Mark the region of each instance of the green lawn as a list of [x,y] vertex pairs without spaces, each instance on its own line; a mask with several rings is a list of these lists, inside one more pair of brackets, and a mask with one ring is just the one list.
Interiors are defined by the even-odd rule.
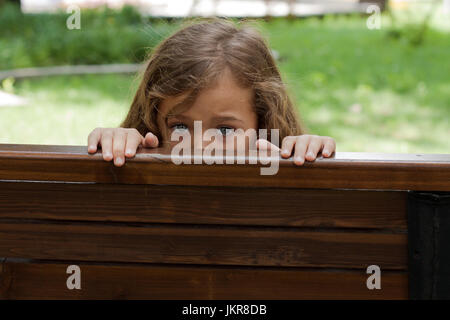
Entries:
[[450,65],[447,60],[450,55],[450,34],[430,30],[423,46],[414,47],[406,42],[388,38],[383,30],[369,30],[364,27],[365,20],[339,18],[322,21],[296,22],[277,21],[263,28],[268,32],[271,45],[282,57],[281,69],[296,99],[301,114],[305,119],[310,131],[318,134],[334,136],[337,140],[340,151],[356,151],[450,153]]
[[49,77],[36,80],[24,80],[17,83],[15,93],[28,99],[29,105],[21,107],[12,107],[0,108],[0,127],[4,129],[0,134],[0,143],[60,144],[81,145],[87,144],[87,137],[91,130],[97,127],[115,127],[119,126],[121,119],[125,116],[133,96],[132,87],[135,82],[134,77],[127,75],[88,75],[82,76]]
[[[322,21],[311,19],[294,21],[278,20],[259,24],[270,40],[271,47],[280,53],[281,59],[279,64],[288,86],[311,133],[331,136],[336,139],[338,151],[432,153],[450,153],[450,65],[447,60],[450,55],[450,37],[448,31],[429,30],[422,46],[412,46],[404,38],[396,39],[387,37],[386,30],[367,30],[364,18],[343,17],[338,19],[328,18]],[[29,98],[29,106],[0,108],[0,143],[72,144],[85,146],[87,136],[94,127],[117,127],[126,114],[136,86],[133,76],[117,75],[58,77],[19,81],[14,84],[14,93]]]

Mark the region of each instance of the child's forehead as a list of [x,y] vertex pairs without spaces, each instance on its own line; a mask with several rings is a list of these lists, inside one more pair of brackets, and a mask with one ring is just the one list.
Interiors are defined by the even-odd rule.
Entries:
[[171,118],[185,119],[190,118],[194,119],[220,117],[230,117],[239,118],[244,114],[253,112],[253,107],[252,100],[248,95],[242,96],[236,95],[231,95],[222,99],[221,97],[216,98],[212,97],[214,93],[203,95],[199,92],[199,96],[192,102],[183,103],[187,98],[184,99],[180,97],[169,98],[161,104],[160,113],[165,120],[166,121]]
[[209,86],[202,89],[194,90],[196,89],[189,90],[181,94],[175,96],[171,96],[164,99],[160,105],[159,111],[161,115],[166,118],[170,116],[191,111],[196,112],[221,113],[228,111],[234,112],[247,109],[252,109],[253,101],[253,90],[249,87],[242,87],[234,78],[230,73],[225,73]]

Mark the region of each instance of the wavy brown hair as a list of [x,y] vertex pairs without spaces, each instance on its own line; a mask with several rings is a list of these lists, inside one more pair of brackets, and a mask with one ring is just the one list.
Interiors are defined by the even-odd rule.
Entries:
[[[157,124],[158,107],[161,101],[167,97],[189,93],[186,103],[192,103],[199,91],[206,87],[214,85],[215,81],[225,68],[229,68],[235,78],[242,87],[252,88],[254,95],[253,102],[258,121],[258,129],[279,129],[280,138],[291,135],[300,135],[305,133],[291,100],[288,95],[275,61],[266,43],[259,32],[247,25],[237,25],[225,19],[214,19],[195,23],[184,27],[160,43],[150,55],[139,86],[127,116],[119,127],[130,128],[135,128],[144,136],[149,131],[155,134],[162,142],[162,133]],[[171,114],[177,110],[170,110]]]

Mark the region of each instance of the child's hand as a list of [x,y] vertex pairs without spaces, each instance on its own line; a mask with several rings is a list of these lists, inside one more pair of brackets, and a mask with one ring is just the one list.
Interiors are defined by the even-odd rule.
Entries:
[[102,147],[103,159],[108,162],[114,158],[114,164],[119,167],[123,165],[125,161],[125,156],[129,158],[134,156],[139,145],[150,148],[156,148],[159,144],[158,138],[149,131],[144,138],[135,128],[96,128],[88,135],[88,153],[96,153],[98,144]]
[[[284,158],[289,158],[292,154],[294,148],[294,163],[297,165],[301,165],[304,163],[305,159],[309,161],[314,161],[321,150],[323,157],[329,157],[336,151],[336,143],[334,139],[327,136],[308,135],[295,136],[288,136],[284,138],[282,142],[281,155]],[[280,151],[278,147],[263,139],[257,140],[257,147],[260,149],[269,149]]]

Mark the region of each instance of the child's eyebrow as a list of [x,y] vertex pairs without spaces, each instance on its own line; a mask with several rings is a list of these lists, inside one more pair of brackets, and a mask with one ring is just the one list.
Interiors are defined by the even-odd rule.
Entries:
[[168,114],[166,117],[166,119],[175,118],[188,119],[190,118],[181,114]]
[[[173,106],[170,110],[176,110],[182,107],[187,107],[191,106],[195,99],[196,95],[195,90],[192,92],[186,97],[181,101],[180,101]],[[169,111],[164,118],[166,124],[167,126],[168,120],[169,118],[173,118],[175,117],[185,119],[189,119],[186,117],[179,114],[183,111],[174,112],[176,113],[171,113],[171,111]]]
[[235,121],[243,122],[243,121],[233,116],[216,116],[218,117],[214,117],[213,120],[217,122]]
[[[218,123],[222,122],[231,121],[236,121],[244,123],[243,122],[243,121],[233,116],[216,116],[218,117],[213,117],[212,120]],[[177,118],[181,120],[190,120],[190,117],[185,116],[180,114],[175,114],[177,115],[167,115],[166,118],[166,125],[170,118]]]
[[182,115],[180,114],[170,114],[165,117],[166,124],[167,124],[169,119],[174,118],[180,119],[183,120],[188,120],[191,118]]

